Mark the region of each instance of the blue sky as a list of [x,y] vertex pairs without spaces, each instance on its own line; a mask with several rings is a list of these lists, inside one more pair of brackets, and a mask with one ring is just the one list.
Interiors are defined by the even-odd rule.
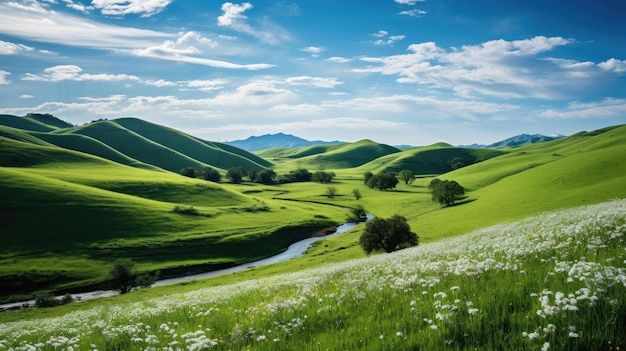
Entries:
[[136,117],[181,130],[204,139],[218,141],[244,139],[248,136],[282,132],[313,140],[357,141],[365,138],[388,144],[425,145],[440,141],[456,144],[489,143],[522,133],[566,134],[626,123],[626,1],[615,1],[378,0],[342,1],[332,0],[231,2],[196,0],[0,0],[0,114],[50,113],[73,124],[82,124],[100,118]]

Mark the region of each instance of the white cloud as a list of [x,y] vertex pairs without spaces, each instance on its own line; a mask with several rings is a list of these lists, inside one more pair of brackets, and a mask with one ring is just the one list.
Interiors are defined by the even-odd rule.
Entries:
[[625,73],[626,71],[626,60],[620,60],[613,58],[609,59],[609,60],[599,63],[598,66],[604,70],[619,73]]
[[224,88],[224,86],[228,81],[221,79],[216,79],[214,80],[193,80],[185,82],[185,85],[190,88],[205,92],[220,90]]
[[327,59],[325,60],[328,61],[338,63],[347,63],[353,61],[353,59],[351,59],[343,57],[338,57],[334,56]]
[[234,4],[230,2],[226,2],[222,4],[222,10],[225,13],[217,18],[217,26],[228,26],[239,25],[240,20],[248,18],[242,14],[252,8],[252,4],[248,2],[238,5]]
[[337,81],[337,78],[325,78],[319,77],[301,76],[296,77],[291,77],[286,79],[286,82],[291,85],[313,86],[319,88],[331,88],[344,83]]
[[552,119],[577,119],[623,117],[626,112],[626,99],[620,98],[606,98],[601,101],[591,102],[587,103],[573,102],[569,104],[567,110],[546,109],[538,114],[540,117]]
[[203,36],[196,32],[191,31],[184,33],[179,33],[180,37],[176,40],[167,40],[160,44],[140,49],[131,50],[132,55],[146,57],[189,63],[221,68],[240,69],[256,70],[274,67],[274,65],[262,63],[260,64],[237,64],[221,60],[199,57],[201,55],[208,55],[210,51],[218,46],[217,42]]
[[422,2],[426,0],[395,0],[393,1],[399,4],[406,5],[411,5],[411,6],[416,4],[418,2]]
[[122,74],[91,74],[81,73],[84,71],[79,66],[73,65],[60,65],[47,68],[40,74],[26,73],[22,80],[33,81],[57,82],[69,80],[70,81],[117,81],[132,80],[139,81],[138,77],[132,75]]
[[3,70],[0,70],[0,85],[5,85],[10,83],[11,82],[7,77],[12,74],[11,73]]
[[20,98],[23,99],[29,99],[34,98],[34,95],[27,94],[24,94],[20,95]]
[[149,17],[164,10],[173,0],[92,0],[92,6],[95,8],[100,10],[102,14],[117,16],[131,14],[140,14],[144,17]]
[[22,44],[15,44],[13,43],[0,40],[0,55],[13,55],[18,53],[22,51],[30,51],[34,50],[33,48]]
[[[505,98],[529,98],[551,99],[576,97],[586,92],[605,75],[597,66],[592,63],[541,57],[544,53],[561,46],[571,44],[572,40],[559,37],[548,38],[539,36],[530,39],[510,41],[500,40],[489,41],[476,45],[468,45],[458,48],[444,49],[431,42],[409,45],[410,54],[381,57],[365,57],[360,60],[373,64],[367,67],[352,70],[363,73],[378,73],[398,76],[397,81],[401,83],[414,83],[435,88],[451,90],[462,96],[484,95]],[[615,67],[614,71],[619,71],[619,63],[611,62],[604,67]]]
[[291,105],[283,104],[272,107],[271,110],[283,113],[294,114],[316,114],[321,112],[324,110],[322,106],[314,104],[306,103],[299,104]]
[[151,86],[160,87],[168,87],[177,86],[178,84],[174,82],[168,81],[162,80],[164,79],[160,79],[158,80],[147,80],[142,82],[143,84]]
[[276,45],[282,42],[291,40],[290,35],[282,28],[270,22],[266,19],[262,20],[260,28],[254,28],[247,23],[246,22],[247,16],[244,15],[244,12],[253,8],[252,4],[248,2],[241,4],[234,4],[230,2],[222,3],[221,9],[223,13],[222,15],[218,16],[217,21],[218,26],[226,27],[255,37],[266,43]]
[[388,32],[384,30],[380,30],[377,32],[369,35],[377,39],[369,42],[371,43],[378,46],[388,45],[392,45],[397,41],[403,40],[406,37],[403,35],[398,35],[388,36]]
[[[49,10],[40,3],[31,1],[27,2],[10,1],[0,3],[0,33],[29,40],[73,46],[96,48],[133,48],[154,45],[156,39],[172,38],[172,34],[142,29],[119,26],[89,20],[65,13]],[[16,19],[19,19],[19,25],[16,25]]]
[[413,17],[420,17],[427,14],[427,12],[423,10],[416,9],[412,9],[410,10],[405,10],[398,13],[400,15],[405,15]]
[[320,47],[311,46],[307,47],[300,49],[305,52],[310,53],[312,57],[319,57],[319,54],[326,50],[325,49],[324,47]]
[[84,4],[80,3],[76,3],[72,0],[63,0],[63,2],[65,2],[67,7],[81,12],[86,14],[95,7],[92,6],[85,6]]

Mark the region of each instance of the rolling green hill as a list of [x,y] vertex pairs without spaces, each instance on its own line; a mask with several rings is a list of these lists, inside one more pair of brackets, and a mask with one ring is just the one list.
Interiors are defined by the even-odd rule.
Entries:
[[143,271],[181,269],[185,267],[224,265],[247,262],[280,252],[291,243],[345,219],[345,210],[333,207],[321,215],[315,206],[295,203],[279,204],[272,200],[261,200],[215,183],[192,179],[156,168],[142,169],[127,166],[98,157],[53,146],[41,145],[0,137],[0,222],[2,229],[0,240],[0,300],[43,289],[62,290],[103,283],[114,258],[130,258],[135,260]]
[[73,126],[53,116],[45,114],[30,114],[24,117],[0,115],[0,135],[14,139],[42,145],[54,145],[71,150],[78,151],[101,157],[123,164],[143,168],[156,167],[177,172],[186,167],[193,167],[199,170],[206,166],[224,170],[234,167],[242,167],[247,170],[268,168],[273,165],[261,157],[229,145],[206,141],[167,127],[154,124],[135,118],[122,118],[114,120],[101,120],[80,126]]
[[374,173],[385,171],[390,172],[398,172],[404,170],[410,170],[419,175],[426,175],[446,173],[452,169],[451,161],[456,161],[458,167],[471,165],[506,153],[500,150],[464,148],[454,147],[445,143],[438,143],[430,146],[408,149],[404,150],[400,153],[396,153],[378,158],[358,168],[361,173],[368,171]]
[[290,149],[272,149],[259,152],[257,154],[266,158],[270,158],[276,160],[284,159],[291,160],[297,160],[296,162],[299,166],[306,167],[313,169],[343,169],[357,167],[376,159],[390,154],[399,153],[400,150],[391,146],[374,142],[370,140],[363,140],[353,143],[346,143],[331,145],[318,145],[306,147]]

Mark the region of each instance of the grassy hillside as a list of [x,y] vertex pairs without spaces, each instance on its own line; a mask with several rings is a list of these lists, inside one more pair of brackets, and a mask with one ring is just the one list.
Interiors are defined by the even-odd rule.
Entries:
[[0,276],[2,297],[17,296],[41,289],[66,289],[103,282],[115,258],[130,258],[137,261],[141,270],[147,271],[199,266],[224,265],[247,262],[280,252],[290,243],[311,235],[320,229],[344,220],[347,212],[340,208],[323,209],[314,205],[294,203],[281,203],[271,199],[263,200],[234,191],[218,184],[188,178],[169,172],[128,167],[100,158],[52,146],[42,146],[0,137],[0,210],[3,235],[0,239]]
[[292,165],[296,164],[302,167],[313,169],[343,169],[357,167],[376,159],[387,155],[400,152],[400,150],[391,146],[374,142],[370,140],[362,140],[357,142],[332,145],[320,145],[308,147],[292,149],[275,149],[257,153],[264,157],[275,159],[286,158],[284,163]]
[[41,345],[58,349],[96,349],[143,350],[147,349],[286,350],[621,350],[626,347],[626,284],[624,280],[626,202],[621,200],[540,215],[517,222],[487,228],[461,236],[388,254],[281,275],[212,287],[196,282],[164,288],[146,289],[125,296],[65,306],[53,309],[0,314],[0,343],[5,349],[36,348]]
[[[46,115],[30,115],[23,117],[19,117],[11,115],[0,115],[0,125],[31,131],[48,132],[60,128],[71,126],[61,121],[51,118],[47,118]],[[59,126],[63,124],[63,127]]]
[[270,163],[246,151],[233,147],[224,146],[224,144],[214,143],[200,140],[170,128],[154,124],[135,118],[121,118],[113,121],[113,122],[150,140],[202,162],[224,170],[234,167],[242,167],[245,169],[255,169],[259,170],[270,166]]
[[489,149],[458,148],[444,143],[439,143],[430,146],[408,149],[404,150],[400,153],[395,153],[379,158],[359,167],[357,170],[362,173],[368,171],[375,173],[384,171],[391,172],[398,172],[402,170],[411,170],[417,175],[427,175],[447,173],[452,169],[451,161],[457,162],[457,166],[467,166],[504,154],[505,151]]

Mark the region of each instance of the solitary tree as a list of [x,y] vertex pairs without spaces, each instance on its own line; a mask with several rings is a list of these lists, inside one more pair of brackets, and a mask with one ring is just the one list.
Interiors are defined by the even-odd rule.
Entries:
[[439,203],[440,205],[451,206],[466,193],[463,187],[455,181],[443,180],[443,181],[436,178],[430,182],[429,187],[432,192],[432,200]]
[[361,236],[359,242],[361,246],[368,255],[373,252],[382,250],[388,253],[394,251],[408,247],[418,245],[418,238],[417,234],[411,231],[409,226],[405,217],[396,214],[387,219],[376,217],[367,222],[365,230]]
[[136,270],[135,265],[131,260],[123,259],[115,262],[109,273],[110,280],[113,288],[117,290],[122,294],[128,293],[135,287],[149,287],[158,279],[159,273],[158,271],[153,274],[148,274],[148,273],[139,275]]
[[134,286],[137,275],[135,265],[132,261],[128,260],[117,260],[114,264],[109,273],[113,288],[117,290],[122,294],[130,292]]
[[401,170],[398,175],[401,180],[405,182],[405,184],[410,184],[414,182],[415,178],[415,177],[414,173],[410,170]]
[[258,171],[255,169],[250,169],[248,172],[247,176],[251,182],[255,182],[257,181],[257,177]]
[[245,172],[242,167],[233,167],[228,170],[226,174],[226,178],[230,180],[233,183],[237,184],[241,183],[243,178],[245,174]]
[[338,194],[338,190],[334,185],[333,187],[332,185],[327,187],[327,195],[329,198],[333,198]]
[[355,188],[352,191],[352,192],[354,196],[357,201],[362,197],[362,195],[359,189]]

